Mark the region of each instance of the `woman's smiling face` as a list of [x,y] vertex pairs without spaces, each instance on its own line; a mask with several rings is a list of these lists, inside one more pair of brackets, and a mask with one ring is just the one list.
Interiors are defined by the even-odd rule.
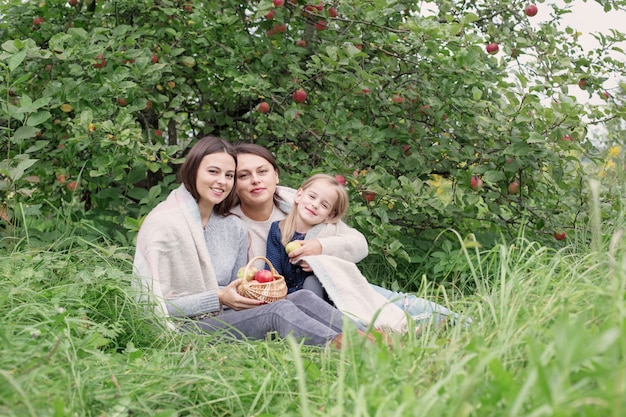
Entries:
[[232,190],[234,185],[236,164],[234,159],[230,154],[223,152],[209,154],[204,156],[198,168],[196,179],[196,187],[199,197],[198,204],[211,208],[224,200]]

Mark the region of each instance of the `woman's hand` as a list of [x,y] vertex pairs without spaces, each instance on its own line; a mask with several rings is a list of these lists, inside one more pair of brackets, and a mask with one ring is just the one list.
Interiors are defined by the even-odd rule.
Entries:
[[237,287],[240,283],[240,279],[237,279],[225,287],[217,291],[219,301],[221,305],[227,306],[235,310],[242,310],[257,307],[266,303],[243,296],[237,292]]

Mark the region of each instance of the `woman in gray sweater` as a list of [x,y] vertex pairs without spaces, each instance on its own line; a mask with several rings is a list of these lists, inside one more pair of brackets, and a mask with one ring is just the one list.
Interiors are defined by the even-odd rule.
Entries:
[[309,291],[302,291],[289,295],[286,299],[267,304],[240,295],[237,291],[238,284],[237,271],[246,264],[248,244],[247,226],[236,216],[230,214],[229,210],[234,201],[236,154],[231,144],[217,137],[204,137],[193,146],[179,172],[182,184],[150,212],[143,222],[137,237],[134,269],[149,297],[156,302],[158,312],[166,317],[170,325],[175,317],[192,318],[199,329],[210,333],[219,332],[237,338],[264,339],[269,332],[276,332],[280,338],[292,335],[306,344],[341,346],[344,318],[343,314]]

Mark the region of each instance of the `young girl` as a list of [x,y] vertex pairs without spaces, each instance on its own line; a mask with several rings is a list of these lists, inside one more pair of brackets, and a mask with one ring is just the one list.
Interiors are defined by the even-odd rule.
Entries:
[[307,289],[332,304],[351,318],[363,329],[372,323],[374,329],[389,331],[406,331],[407,327],[406,315],[402,310],[374,291],[354,263],[333,255],[293,256],[289,257],[288,252],[294,241],[304,240],[307,234],[313,234],[316,228],[331,228],[339,223],[348,206],[348,195],[346,189],[334,177],[324,174],[317,174],[309,178],[295,193],[293,207],[285,219],[273,222],[267,239],[266,257],[280,274],[284,276],[290,293],[295,293],[302,289]]
[[293,241],[304,240],[307,233],[315,226],[322,223],[338,223],[348,208],[348,195],[345,187],[332,176],[324,174],[317,174],[307,179],[296,192],[293,207],[285,219],[272,223],[267,240],[266,256],[280,275],[284,276],[287,284],[289,293],[302,289],[309,289],[319,296],[325,299],[325,293],[321,284],[305,261],[295,262],[289,258],[286,249],[287,245]]

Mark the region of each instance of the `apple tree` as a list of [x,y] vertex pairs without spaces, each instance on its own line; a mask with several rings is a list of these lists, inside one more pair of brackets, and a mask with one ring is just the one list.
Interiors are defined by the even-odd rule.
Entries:
[[[280,164],[282,183],[295,187],[314,170],[343,175],[347,180],[352,202],[348,221],[367,235],[372,253],[382,255],[391,264],[415,262],[428,271],[443,272],[441,258],[428,255],[445,253],[455,239],[447,230],[476,237],[483,246],[521,234],[553,245],[555,230],[572,230],[587,221],[587,184],[590,173],[583,166],[604,161],[588,131],[592,125],[625,118],[619,91],[606,92],[606,81],[624,72],[623,51],[624,34],[616,30],[597,36],[602,47],[589,51],[579,45],[577,29],[559,26],[569,7],[539,2],[534,9],[522,1],[360,1],[278,0],[203,2],[195,0],[49,0],[36,3],[11,0],[1,6],[0,96],[4,97],[0,117],[2,190],[6,191],[2,214],[13,226],[32,217],[42,234],[53,229],[59,213],[88,230],[105,231],[113,240],[128,243],[142,218],[175,184],[175,171],[194,138],[215,134],[235,142],[256,142],[273,150]],[[582,88],[591,96],[605,96],[599,105],[579,100],[575,93]],[[626,1],[599,1],[608,10],[626,7]]]

